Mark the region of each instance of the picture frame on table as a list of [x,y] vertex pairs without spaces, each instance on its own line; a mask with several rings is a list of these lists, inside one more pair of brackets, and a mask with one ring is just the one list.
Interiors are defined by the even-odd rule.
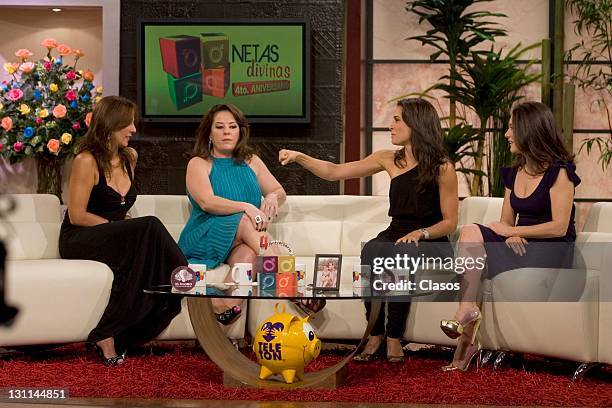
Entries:
[[315,258],[313,285],[313,290],[339,290],[341,273],[342,258],[342,254],[317,254]]

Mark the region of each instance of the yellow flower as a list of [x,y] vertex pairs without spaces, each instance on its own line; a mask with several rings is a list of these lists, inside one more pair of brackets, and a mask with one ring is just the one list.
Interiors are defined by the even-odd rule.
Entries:
[[49,116],[49,113],[47,109],[43,109],[39,111],[38,116],[41,118],[45,118]]
[[0,105],[0,112],[3,108],[4,106],[1,102]]
[[96,93],[98,94],[102,94],[103,92],[103,88],[102,86],[98,86],[96,89]]
[[30,107],[26,104],[21,104],[19,108],[20,111],[22,115],[26,115],[30,113],[31,111]]
[[96,96],[94,100],[95,100],[95,103],[99,103],[99,101],[103,98],[100,96]]
[[3,66],[6,72],[10,75],[14,74],[17,70],[19,66],[19,64],[11,63],[5,63]]
[[72,140],[72,135],[69,133],[63,133],[60,139],[63,144],[69,144]]
[[50,91],[54,93],[55,91],[56,93],[58,89],[58,85],[54,83],[52,83],[49,87]]

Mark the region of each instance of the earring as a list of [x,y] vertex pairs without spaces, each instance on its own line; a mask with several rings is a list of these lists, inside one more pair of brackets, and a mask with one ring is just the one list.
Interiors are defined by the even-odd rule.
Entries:
[[208,147],[210,152],[212,152],[212,138],[209,138],[209,142]]

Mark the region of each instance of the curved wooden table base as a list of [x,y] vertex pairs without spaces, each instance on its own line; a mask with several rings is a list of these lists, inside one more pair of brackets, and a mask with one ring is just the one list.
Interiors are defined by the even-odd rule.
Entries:
[[229,376],[242,385],[260,388],[291,389],[309,387],[314,388],[319,387],[328,389],[330,380],[337,386],[337,381],[332,380],[345,366],[366,341],[379,314],[381,305],[380,301],[373,301],[371,311],[366,330],[357,348],[346,357],[336,364],[319,371],[306,373],[303,381],[297,381],[291,384],[273,379],[263,380],[259,379],[260,365],[249,359],[232,345],[217,322],[210,298],[201,298],[187,297],[189,313],[193,328],[199,342],[211,360],[224,371],[224,377]]

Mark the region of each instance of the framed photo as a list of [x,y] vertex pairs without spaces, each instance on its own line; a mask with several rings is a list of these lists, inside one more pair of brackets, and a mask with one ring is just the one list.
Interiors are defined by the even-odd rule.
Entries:
[[314,272],[313,289],[318,290],[338,290],[340,285],[341,268],[342,258],[342,254],[317,254],[315,260]]

